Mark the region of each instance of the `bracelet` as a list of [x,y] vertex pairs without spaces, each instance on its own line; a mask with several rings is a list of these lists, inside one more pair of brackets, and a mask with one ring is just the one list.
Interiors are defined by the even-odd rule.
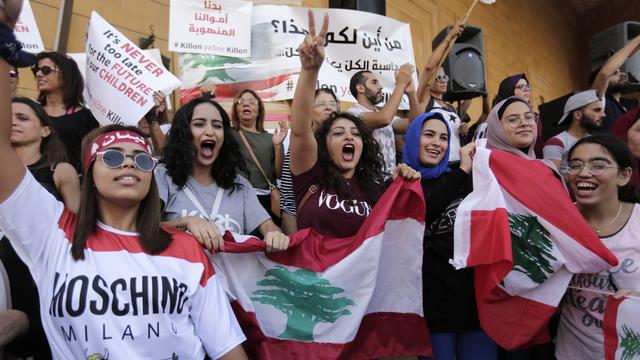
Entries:
[[0,57],[6,60],[10,64],[15,67],[27,67],[35,64],[36,60],[34,55],[28,52],[22,51],[22,44],[17,40],[13,31],[4,24],[0,24]]

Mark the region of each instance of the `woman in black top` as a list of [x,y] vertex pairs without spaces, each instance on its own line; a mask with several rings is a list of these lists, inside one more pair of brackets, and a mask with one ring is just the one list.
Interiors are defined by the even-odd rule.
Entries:
[[460,149],[460,167],[453,170],[448,168],[449,150],[451,129],[441,113],[432,112],[423,114],[413,121],[408,130],[403,153],[403,162],[420,171],[423,190],[427,206],[425,225],[423,264],[423,301],[425,316],[431,333],[434,359],[496,359],[497,346],[480,328],[475,299],[473,269],[456,270],[448,262],[453,256],[453,232],[457,208],[463,198],[471,192],[471,177],[472,161],[471,157],[475,144],[469,143]]
[[82,140],[87,133],[98,127],[98,123],[89,110],[82,106],[84,101],[83,95],[84,83],[76,62],[67,56],[54,52],[42,52],[36,56],[37,64],[32,69],[39,92],[38,100],[43,106],[50,117],[52,125],[65,147],[68,160],[75,168],[77,172],[81,174],[81,162],[80,149]]

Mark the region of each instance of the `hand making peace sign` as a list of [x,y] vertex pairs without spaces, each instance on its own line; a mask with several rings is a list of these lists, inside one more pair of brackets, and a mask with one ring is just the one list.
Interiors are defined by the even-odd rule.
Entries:
[[324,60],[324,43],[328,28],[329,20],[328,14],[325,13],[320,33],[316,36],[315,22],[314,15],[310,8],[308,11],[308,18],[309,34],[305,36],[303,41],[298,48],[299,55],[302,69],[312,71],[318,71],[320,68]]

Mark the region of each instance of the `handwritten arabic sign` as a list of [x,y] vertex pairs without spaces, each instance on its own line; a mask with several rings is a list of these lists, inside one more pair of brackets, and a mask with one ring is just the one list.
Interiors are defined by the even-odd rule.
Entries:
[[14,30],[16,37],[23,45],[23,49],[28,52],[36,54],[45,50],[35,18],[29,1],[25,1],[23,5],[22,9]]
[[249,57],[251,49],[251,28],[252,2],[248,1],[208,0],[171,0],[170,9],[169,51],[212,54],[239,57]]
[[153,105],[153,92],[161,89],[166,95],[181,85],[179,80],[150,57],[143,54],[141,50],[94,11],[91,16],[86,43],[86,65],[85,76],[86,82],[85,91],[88,105],[96,119],[103,125],[114,124],[135,125]]
[[[205,83],[215,84],[218,98],[231,98],[242,89],[249,88],[255,90],[264,100],[275,100],[292,99],[300,68],[297,48],[306,34],[307,8],[265,5],[254,7],[251,26],[252,45],[251,58],[243,59],[202,54],[183,54],[179,57],[180,77],[184,84],[180,101],[188,101],[191,96],[198,93],[195,89]],[[358,70],[368,70],[374,73],[384,87],[385,99],[394,89],[394,72],[404,63],[415,64],[409,25],[390,18],[370,13],[339,9],[323,9],[316,12],[316,22],[320,22],[320,15],[327,11],[330,17],[330,27],[326,39],[326,63],[321,69],[317,87],[332,88],[340,100],[355,102],[349,91],[349,80]],[[405,109],[409,105],[403,100]]]

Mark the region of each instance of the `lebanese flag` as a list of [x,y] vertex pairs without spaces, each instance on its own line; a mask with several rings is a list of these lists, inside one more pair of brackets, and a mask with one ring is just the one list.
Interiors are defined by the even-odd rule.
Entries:
[[475,267],[475,289],[480,323],[483,330],[502,347],[509,350],[523,348],[550,340],[546,326],[557,307],[574,273],[598,273],[616,265],[618,260],[603,244],[579,213],[567,194],[561,182],[545,163],[521,158],[499,150],[491,150],[479,145],[474,156],[473,169],[473,191],[458,207],[454,230],[454,256],[452,263],[456,268]]
[[615,299],[609,295],[607,302],[607,307],[605,312],[603,325],[605,358],[607,360],[627,360],[640,358],[640,299],[636,298],[626,297],[619,299]]
[[225,251],[212,256],[217,275],[222,275],[227,284],[236,315],[248,339],[244,346],[251,358],[268,359],[368,359],[392,356],[431,355],[430,339],[423,315],[421,266],[422,262],[425,208],[420,182],[407,182],[398,178],[382,196],[357,233],[350,238],[335,238],[324,236],[311,229],[303,229],[290,237],[291,245],[287,251],[265,254],[263,242],[253,237],[225,234]]

